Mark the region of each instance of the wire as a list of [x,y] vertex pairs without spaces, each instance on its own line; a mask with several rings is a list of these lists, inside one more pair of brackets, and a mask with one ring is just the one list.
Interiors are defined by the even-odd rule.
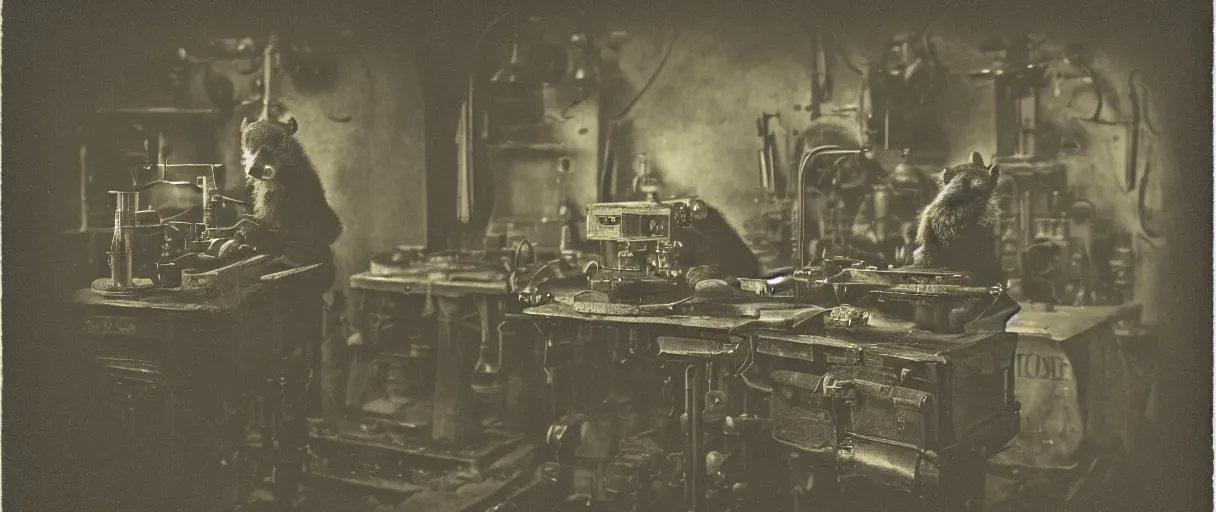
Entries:
[[[1140,69],[1134,69],[1129,75],[1128,81],[1129,91],[1133,98],[1134,106],[1140,110],[1141,118],[1146,128],[1155,135],[1161,134],[1152,123],[1149,114],[1150,110],[1149,97],[1151,90],[1145,82],[1145,72]],[[1144,95],[1142,104],[1140,98],[1136,97],[1136,76],[1142,77],[1139,83],[1140,88]]]
[[853,64],[849,56],[844,51],[840,44],[840,40],[837,36],[834,31],[825,27],[824,31],[832,41],[831,47],[833,52],[840,58],[848,69],[859,75],[865,76],[865,72],[857,66]]
[[1143,175],[1140,179],[1138,195],[1137,196],[1137,218],[1142,231],[1141,236],[1148,244],[1154,248],[1158,247],[1152,239],[1161,237],[1161,233],[1147,224],[1145,213],[1147,209],[1145,203],[1149,180],[1152,171],[1151,160],[1151,151],[1147,151]]
[[1125,125],[1127,122],[1113,121],[1105,121],[1101,119],[1104,106],[1104,95],[1102,94],[1100,85],[1098,81],[1096,72],[1088,66],[1077,62],[1077,66],[1081,68],[1087,75],[1094,87],[1097,102],[1093,114],[1088,118],[1082,121],[1104,125],[1113,126]]
[[666,51],[650,77],[634,98],[615,118],[612,122],[619,122],[625,119],[647,91],[653,84],[664,68],[681,34],[678,24],[674,26],[672,36]]
[[169,222],[173,220],[181,217],[197,209],[197,206],[192,206],[180,212],[169,217],[163,218],[161,222],[164,223]]

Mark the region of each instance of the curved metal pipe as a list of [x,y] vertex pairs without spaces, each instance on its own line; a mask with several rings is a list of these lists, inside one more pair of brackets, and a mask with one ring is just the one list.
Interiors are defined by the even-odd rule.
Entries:
[[837,156],[860,155],[867,151],[866,147],[856,150],[845,150],[837,146],[819,146],[804,154],[799,164],[797,196],[799,217],[798,218],[798,227],[797,246],[799,253],[799,259],[800,267],[805,267],[807,263],[806,259],[806,202],[805,181],[808,164],[817,157],[830,156]]

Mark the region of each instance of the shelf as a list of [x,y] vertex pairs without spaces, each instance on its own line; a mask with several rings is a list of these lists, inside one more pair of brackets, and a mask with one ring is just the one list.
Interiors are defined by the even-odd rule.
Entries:
[[494,150],[503,151],[534,152],[557,153],[565,152],[567,148],[566,144],[562,143],[523,143],[506,142],[502,143],[490,144],[488,147]]
[[202,108],[186,109],[167,107],[140,107],[138,108],[109,108],[99,109],[95,112],[100,115],[152,116],[181,116],[185,117],[194,116],[204,116],[218,114],[220,110]]

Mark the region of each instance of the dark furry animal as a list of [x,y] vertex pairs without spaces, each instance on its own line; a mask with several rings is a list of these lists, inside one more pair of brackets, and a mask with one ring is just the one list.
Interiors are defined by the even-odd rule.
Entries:
[[996,249],[995,227],[999,212],[995,191],[1000,171],[997,164],[986,165],[978,152],[971,152],[971,162],[944,169],[941,176],[941,190],[932,202],[921,211],[916,237],[917,248],[914,253],[912,267],[957,270],[971,273],[976,286],[990,286],[1003,281]]
[[258,226],[243,228],[240,236],[262,251],[279,254],[301,265],[325,263],[322,269],[316,271],[318,283],[328,288],[333,278],[333,256],[329,246],[339,237],[343,228],[339,219],[327,202],[319,176],[294,134],[299,130],[296,120],[292,118],[285,123],[264,119],[251,123],[246,118],[241,125],[241,145],[243,165],[250,186],[253,210],[252,219]]
[[708,206],[708,215],[704,220],[694,222],[693,229],[681,232],[676,238],[683,244],[680,259],[683,266],[688,267],[709,265],[716,267],[721,272],[731,277],[740,278],[758,278],[762,270],[762,266],[755,254],[743,239],[718,210]]

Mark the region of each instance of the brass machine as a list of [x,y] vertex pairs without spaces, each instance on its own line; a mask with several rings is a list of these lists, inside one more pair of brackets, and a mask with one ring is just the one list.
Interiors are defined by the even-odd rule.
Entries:
[[642,308],[652,304],[681,298],[688,295],[697,277],[690,283],[686,274],[679,264],[683,245],[679,238],[679,231],[691,228],[696,221],[705,219],[708,213],[706,204],[698,199],[689,199],[662,201],[652,198],[645,201],[591,204],[587,207],[586,240],[616,243],[615,267],[589,265],[588,274],[590,290],[575,297],[574,305],[579,311],[594,312],[606,308]]
[[[909,510],[982,510],[984,459],[1002,448],[1018,431],[1017,405],[1012,396],[1012,366],[1016,335],[1002,331],[1010,310],[1000,290],[971,289],[967,275],[943,271],[885,271],[864,267],[856,260],[830,259],[772,279],[737,279],[702,269],[673,255],[679,232],[696,226],[698,206],[691,200],[594,204],[587,207],[587,238],[621,246],[616,266],[590,271],[588,289],[559,295],[551,302],[508,316],[518,333],[538,330],[545,376],[549,451],[538,483],[499,504],[492,510],[542,510],[559,501],[620,511],[871,510],[897,499]],[[727,284],[731,293],[705,296],[697,285],[706,276]]]

